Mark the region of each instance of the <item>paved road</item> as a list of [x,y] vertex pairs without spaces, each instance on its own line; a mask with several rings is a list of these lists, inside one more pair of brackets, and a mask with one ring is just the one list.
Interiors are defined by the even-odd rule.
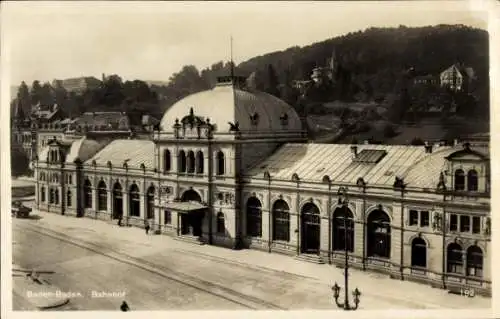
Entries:
[[[167,310],[171,309],[182,310],[186,309],[193,310],[226,309],[230,310],[245,309],[243,306],[163,277],[140,268],[132,266],[63,241],[29,230],[21,223],[14,222],[13,231],[13,263],[24,268],[35,268],[41,271],[54,271],[54,274],[41,275],[51,284],[56,286],[64,292],[79,293],[83,296],[71,298],[71,303],[75,309],[96,310],[117,310],[123,299],[127,300],[131,308],[139,310]],[[14,296],[13,304],[14,310],[27,309],[26,300],[22,300],[22,296]],[[116,297],[98,298],[92,296],[92,291],[116,293]],[[45,289],[41,285],[40,292]],[[125,297],[118,295],[124,293]]]
[[[247,250],[236,251],[210,246],[199,246],[178,241],[166,236],[147,236],[138,228],[121,228],[99,221],[39,213],[41,219],[13,220],[14,262],[23,266],[56,271],[49,279],[64,289],[86,291],[93,290],[125,290],[131,305],[138,309],[168,310],[189,309],[334,309],[330,288],[331,282],[341,280],[341,270],[326,266],[299,262],[290,257]],[[372,310],[383,309],[476,308],[489,307],[491,300],[476,298],[472,299],[449,295],[445,291],[407,282],[380,278],[371,278],[372,274],[352,271],[353,286],[360,286],[363,294],[360,308]],[[103,300],[88,299],[77,300],[79,309],[114,309],[122,299],[110,298]]]

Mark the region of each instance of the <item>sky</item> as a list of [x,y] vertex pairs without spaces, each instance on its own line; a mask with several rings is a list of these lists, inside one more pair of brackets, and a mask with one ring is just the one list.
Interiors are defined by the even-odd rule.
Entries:
[[77,2],[3,2],[1,13],[3,66],[11,85],[18,85],[22,80],[30,84],[33,80],[48,81],[56,79],[84,76],[94,76],[101,78],[102,74],[117,74],[128,80],[135,79],[165,81],[185,65],[191,64],[201,69],[221,60],[230,60],[230,37],[233,36],[233,57],[237,64],[252,57],[298,45],[302,46],[371,27],[423,26],[441,24],[463,24],[487,30],[487,16],[480,1],[445,1],[323,2],[135,2],[110,2],[84,1]]

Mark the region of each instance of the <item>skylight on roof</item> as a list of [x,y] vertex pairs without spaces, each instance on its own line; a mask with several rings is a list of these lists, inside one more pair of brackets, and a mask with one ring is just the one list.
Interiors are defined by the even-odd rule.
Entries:
[[352,160],[359,163],[370,163],[374,164],[379,162],[386,156],[387,152],[388,151],[382,150],[364,149]]

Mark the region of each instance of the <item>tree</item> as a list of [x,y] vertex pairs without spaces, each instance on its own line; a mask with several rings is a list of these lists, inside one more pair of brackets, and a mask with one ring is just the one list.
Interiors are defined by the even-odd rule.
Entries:
[[23,150],[20,145],[11,138],[11,152],[11,176],[16,177],[20,176],[25,175],[29,172],[29,158]]
[[33,83],[30,91],[31,105],[35,105],[41,102],[42,88],[39,81],[37,80],[36,79]]
[[18,90],[16,100],[20,103],[20,107],[22,110],[24,114],[29,114],[31,111],[31,98],[30,93],[28,87],[24,81],[23,81],[19,87]]
[[40,89],[39,94],[40,103],[45,106],[51,106],[53,105],[55,101],[55,97],[52,86],[47,82],[42,85]]
[[280,97],[279,84],[279,80],[276,72],[273,66],[274,65],[269,64],[267,70],[267,80],[266,87],[265,91],[268,93],[277,97]]

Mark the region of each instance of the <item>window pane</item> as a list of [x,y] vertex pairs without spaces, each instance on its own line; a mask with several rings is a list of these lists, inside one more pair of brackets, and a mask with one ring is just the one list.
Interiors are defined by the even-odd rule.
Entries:
[[476,216],[473,218],[472,232],[477,234],[480,233],[481,229],[481,218]]
[[460,218],[460,232],[470,232],[470,217],[465,215],[461,215]]
[[421,211],[420,214],[420,226],[423,227],[428,227],[429,225],[429,220],[430,216],[428,211]]
[[450,231],[457,231],[458,227],[458,219],[457,215],[453,214],[451,214],[450,217]]
[[418,211],[414,210],[410,210],[409,213],[409,225],[411,226],[418,225]]

